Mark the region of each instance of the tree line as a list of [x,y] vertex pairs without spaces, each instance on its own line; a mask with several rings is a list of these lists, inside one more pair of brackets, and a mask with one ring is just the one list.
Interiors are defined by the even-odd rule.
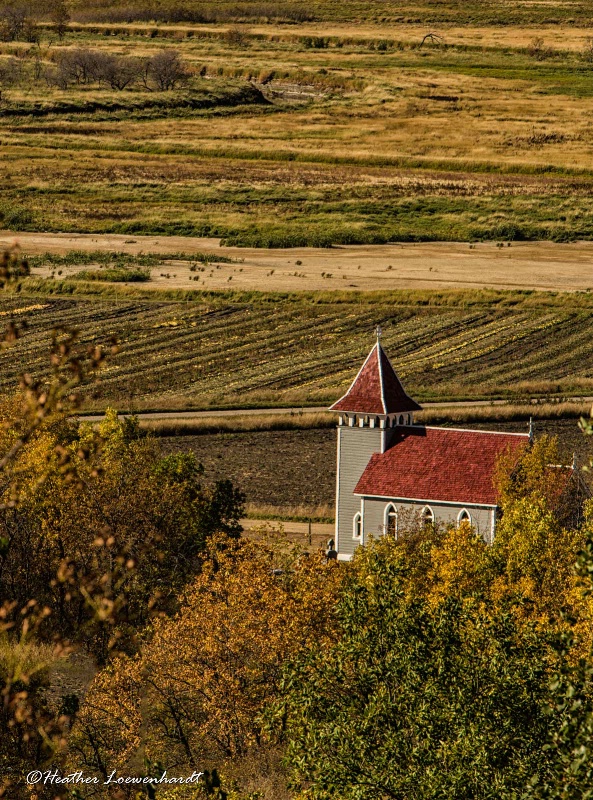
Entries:
[[63,90],[75,85],[101,85],[119,91],[137,86],[147,91],[172,91],[186,84],[190,78],[190,71],[176,50],[162,50],[149,57],[142,58],[118,55],[91,48],[75,48],[49,54],[44,62],[37,50],[32,51],[24,58],[14,56],[0,60],[0,85],[6,88],[41,80],[50,86],[55,86]]

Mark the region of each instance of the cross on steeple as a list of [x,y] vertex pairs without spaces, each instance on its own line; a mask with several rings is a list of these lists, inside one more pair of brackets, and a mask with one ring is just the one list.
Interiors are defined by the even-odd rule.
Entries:
[[376,329],[377,342],[379,345],[382,334],[382,330],[380,325],[378,325],[377,324]]

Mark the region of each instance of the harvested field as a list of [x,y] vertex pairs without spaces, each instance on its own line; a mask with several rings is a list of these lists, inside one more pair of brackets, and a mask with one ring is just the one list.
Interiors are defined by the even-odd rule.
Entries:
[[318,405],[334,401],[352,380],[371,347],[377,323],[383,327],[383,344],[409,392],[421,401],[433,400],[581,396],[593,395],[593,348],[591,344],[593,296],[458,291],[435,293],[410,292],[369,294],[335,293],[300,295],[194,293],[190,299],[177,301],[130,290],[127,294],[84,299],[41,295],[7,295],[0,299],[0,315],[28,325],[13,347],[0,353],[0,391],[12,390],[24,366],[34,374],[41,374],[47,363],[50,330],[58,323],[79,330],[82,345],[115,337],[122,351],[106,365],[92,406],[103,410],[108,403],[122,410]]
[[[498,247],[496,243],[465,244],[459,243],[405,243],[385,245],[343,245],[331,248],[258,249],[220,246],[220,240],[177,236],[155,237],[112,235],[52,234],[20,233],[16,239],[25,255],[36,257],[32,275],[48,278],[52,275],[66,279],[90,267],[82,258],[77,264],[75,252],[98,252],[127,254],[131,257],[151,256],[160,263],[149,268],[150,280],[145,286],[153,289],[216,290],[226,289],[279,291],[326,290],[355,291],[387,290],[405,288],[435,289],[461,287],[519,288],[555,291],[578,291],[593,290],[593,243],[514,242],[512,246]],[[16,237],[5,231],[0,233],[0,247],[10,247]],[[208,265],[192,263],[191,255],[208,256],[213,262]],[[50,259],[61,254],[68,263],[58,268]],[[175,254],[187,254],[187,260],[175,259]]]
[[279,508],[290,506],[316,506],[333,504],[336,476],[335,429],[276,432],[272,431],[231,434],[209,434],[197,437],[177,437],[161,440],[163,448],[170,452],[193,451],[206,470],[206,478],[212,481],[228,477],[245,492],[249,503],[262,506],[267,505]]

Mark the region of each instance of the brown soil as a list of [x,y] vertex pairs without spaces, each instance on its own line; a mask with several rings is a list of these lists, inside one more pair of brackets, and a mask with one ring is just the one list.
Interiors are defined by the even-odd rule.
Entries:
[[283,507],[293,505],[318,505],[333,502],[335,490],[336,458],[335,446],[335,429],[315,429],[311,430],[249,432],[233,434],[215,434],[161,439],[166,449],[174,452],[192,450],[205,468],[207,480],[212,481],[223,478],[229,478],[246,494],[248,502]]
[[[0,247],[6,247],[17,241],[25,254],[64,253],[73,250],[96,250],[160,254],[208,252],[234,258],[239,263],[223,264],[204,273],[191,273],[187,262],[169,262],[165,268],[153,268],[151,281],[141,286],[156,289],[229,289],[279,291],[326,290],[381,290],[404,288],[520,288],[565,291],[593,289],[593,276],[590,266],[593,260],[593,242],[563,244],[547,242],[513,243],[512,247],[497,247],[495,243],[483,243],[470,246],[464,243],[435,243],[362,246],[341,246],[328,249],[320,248],[270,249],[219,247],[219,240],[176,236],[164,237],[80,234],[15,233],[0,232]],[[85,267],[63,267],[63,279]],[[40,268],[34,273],[47,278],[50,268]],[[201,274],[199,283],[191,279]]]

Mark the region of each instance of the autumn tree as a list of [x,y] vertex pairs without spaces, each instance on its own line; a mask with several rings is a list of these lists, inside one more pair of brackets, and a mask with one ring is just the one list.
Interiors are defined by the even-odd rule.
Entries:
[[585,540],[589,518],[582,518],[584,524],[579,527],[563,524],[566,520],[565,504],[577,504],[583,501],[573,489],[578,477],[571,468],[561,465],[557,439],[543,435],[516,463],[509,464],[503,459],[499,465],[498,486],[502,516],[498,523],[492,558],[497,560],[502,579],[498,585],[503,593],[514,593],[530,602],[535,613],[547,618],[556,617],[570,605],[575,586],[574,567],[577,555]]
[[144,85],[148,88],[155,88],[160,91],[169,91],[175,89],[181,84],[187,81],[189,74],[186,66],[181,59],[179,52],[172,50],[162,50],[146,61],[144,67]]
[[332,616],[335,594],[343,573],[334,562],[327,563],[318,556],[283,555],[268,545],[220,537],[211,539],[201,572],[185,593],[183,607],[175,619],[159,619],[153,624],[150,637],[137,658],[121,658],[93,682],[80,713],[71,742],[72,763],[84,764],[86,768],[102,775],[108,763],[136,770],[143,765],[137,754],[141,741],[145,760],[179,770],[222,770],[228,780],[239,779],[241,770],[250,758],[267,759],[271,752],[264,733],[262,712],[277,695],[283,664],[295,654],[333,639]]
[[550,723],[544,712],[551,655],[546,636],[518,623],[510,611],[493,614],[451,596],[431,606],[423,599],[406,597],[406,563],[398,555],[396,542],[367,547],[367,552],[355,560],[351,576],[344,585],[337,608],[337,641],[299,653],[286,667],[280,697],[272,718],[285,728],[288,758],[294,777],[314,800],[369,800],[404,797],[414,800],[436,796],[453,800],[511,798],[546,761],[540,749]]
[[62,0],[58,0],[51,6],[50,18],[52,23],[53,29],[58,36],[61,41],[68,29],[68,25],[71,18],[66,3]]
[[[18,483],[11,482],[10,493],[18,486],[18,502],[0,518],[0,537],[4,544],[0,556],[0,586],[8,599],[21,604],[33,596],[52,610],[51,626],[55,631],[87,642],[99,659],[104,661],[114,634],[120,638],[122,646],[130,647],[136,632],[148,623],[150,612],[174,612],[178,595],[198,567],[198,558],[210,533],[221,531],[236,537],[240,532],[239,519],[242,508],[242,495],[226,480],[209,487],[202,485],[202,469],[193,455],[180,454],[163,457],[156,440],[139,436],[138,428],[109,410],[97,432],[89,424],[76,432],[68,422],[41,431],[22,452],[18,461]],[[106,570],[116,567],[111,588],[105,587],[111,601],[125,593],[125,610],[122,606],[116,631],[107,623],[87,638],[84,625],[92,618],[87,597],[76,590],[77,582],[99,581]]]

